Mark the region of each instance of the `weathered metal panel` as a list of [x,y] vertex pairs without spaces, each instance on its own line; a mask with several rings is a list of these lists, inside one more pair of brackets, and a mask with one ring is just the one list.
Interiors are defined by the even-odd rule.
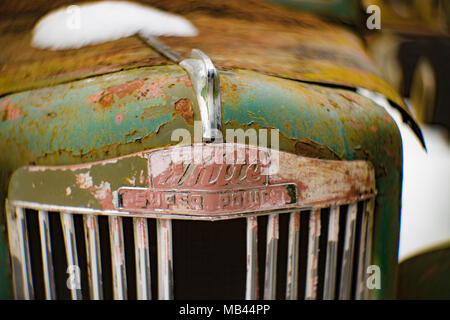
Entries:
[[0,300],[12,299],[13,295],[11,283],[12,276],[10,268],[10,258],[8,242],[5,225],[0,225]]
[[33,166],[21,168],[15,172],[11,179],[8,199],[14,205],[21,205],[55,211],[94,213],[100,210],[109,214],[132,214],[145,216],[180,215],[195,218],[221,219],[254,212],[285,210],[291,208],[317,208],[357,201],[373,197],[376,193],[374,172],[370,163],[362,161],[337,161],[308,158],[261,147],[248,146],[241,144],[217,144],[195,144],[191,146],[178,146],[154,150],[89,164],[68,166]]
[[[193,132],[192,119],[197,119],[199,113],[188,81],[185,73],[177,66],[147,68],[94,78],[44,89],[14,94],[0,99],[0,103],[9,107],[11,118],[0,122],[0,143],[3,183],[7,181],[12,172],[20,166],[30,164],[54,165],[59,164],[70,164],[101,160],[170,144],[170,133],[174,128],[181,127]],[[247,71],[229,71],[221,73],[221,81],[224,128],[278,128],[280,132],[280,150],[317,158],[350,160],[361,159],[370,161],[375,167],[378,194],[375,215],[374,262],[388,273],[382,279],[383,290],[379,291],[379,297],[393,297],[397,259],[402,159],[400,135],[394,122],[384,110],[367,99],[347,90],[325,88],[259,74]],[[128,96],[109,95],[107,88],[116,85],[128,87],[127,82],[143,80],[158,95],[143,99],[138,89]],[[106,113],[101,105],[96,99],[107,95],[113,101]],[[137,168],[130,167],[130,172],[139,176],[140,166],[145,170],[145,159]],[[180,100],[189,107],[177,109],[185,112],[177,113],[176,102]],[[1,198],[6,196],[6,185],[1,185]],[[124,116],[127,111],[132,113],[129,118]],[[87,99],[97,93],[91,102]],[[90,129],[89,137],[84,133]],[[112,170],[108,176],[115,176]],[[168,78],[175,81],[164,82]]]
[[[164,42],[185,56],[194,48],[202,50],[212,59],[217,68],[255,70],[263,73],[296,80],[309,81],[353,87],[363,87],[383,94],[403,108],[407,112],[407,108],[396,91],[380,78],[360,38],[353,32],[341,26],[328,23],[310,14],[285,8],[262,1],[245,1],[227,0],[208,2],[179,0],[165,1],[151,0],[146,3],[186,16],[199,30],[199,36],[186,38],[168,37]],[[2,73],[0,77],[0,94],[4,94],[66,82],[125,69],[146,66],[164,65],[169,63],[136,39],[128,38],[106,44],[75,50],[55,52],[30,48],[30,31],[36,18],[24,18],[21,32],[16,33],[12,36],[8,34],[0,38],[0,44],[5,49],[1,57]],[[46,7],[43,3],[39,10],[45,12]]]

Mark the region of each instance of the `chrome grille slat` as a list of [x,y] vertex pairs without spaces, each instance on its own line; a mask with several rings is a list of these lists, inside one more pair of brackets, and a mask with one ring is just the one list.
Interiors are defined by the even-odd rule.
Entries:
[[[81,281],[79,273],[79,267],[77,250],[76,243],[76,237],[73,216],[71,213],[61,213],[61,221],[65,246],[66,254],[66,259],[68,267],[68,273],[70,274],[70,278],[68,280],[68,286],[70,290],[71,294],[73,300],[82,300],[81,285]],[[70,286],[69,284],[69,280],[73,280]]]
[[249,300],[253,300],[258,299],[258,246],[257,242],[258,230],[258,226],[257,217],[252,216],[247,218],[247,259],[246,282],[246,288],[245,299]]
[[45,289],[45,295],[47,300],[52,300],[56,298],[56,294],[54,272],[52,255],[49,220],[47,211],[40,210],[38,213],[39,217],[39,226],[42,258],[44,283]]
[[14,291],[16,299],[25,300],[29,300],[34,298],[33,282],[32,278],[31,265],[28,244],[27,230],[25,217],[23,212],[23,208],[10,206],[7,202],[6,207],[8,223],[8,233],[11,251]]
[[158,268],[158,298],[161,300],[168,300],[173,299],[173,284],[172,241],[172,221],[168,219],[161,219],[157,220],[157,224]]
[[273,214],[268,216],[267,235],[266,262],[265,271],[264,300],[271,300],[275,299],[276,285],[277,259],[278,244],[279,232],[279,214]]
[[[366,271],[368,266],[371,264],[372,254],[372,245],[373,237],[372,235],[373,231],[373,227],[375,199],[373,198],[367,201],[367,205],[368,213],[368,223],[366,241],[366,251],[364,263],[364,272]],[[363,287],[363,299],[369,299],[369,292],[366,285],[365,281],[364,280]]]
[[113,298],[116,300],[122,300],[127,299],[126,265],[125,262],[125,250],[123,234],[123,227],[122,218],[120,217],[111,216],[109,219],[110,241],[111,249],[112,273],[113,281]]
[[359,243],[358,264],[357,276],[357,280],[355,294],[355,300],[359,300],[363,299],[365,284],[365,263],[366,247],[368,223],[368,209],[369,204],[366,200],[364,203],[364,208],[361,217],[361,229],[360,238],[358,239]]
[[87,257],[90,297],[93,300],[98,300],[103,299],[102,276],[100,251],[99,230],[98,220],[97,216],[91,215],[84,215],[83,219],[85,234],[86,247]]
[[321,225],[320,216],[321,214],[320,209],[316,209],[311,212],[309,220],[308,250],[307,271],[306,278],[306,282],[305,299],[311,300],[312,299],[316,299],[317,295],[318,273],[319,247],[319,243],[321,230]]
[[286,291],[286,300],[298,300],[298,283],[299,261],[299,255],[300,223],[300,212],[295,212],[290,214],[289,223],[288,258],[287,270]]
[[339,294],[339,299],[346,300],[350,298],[351,290],[351,283],[353,267],[354,250],[355,242],[356,223],[357,207],[357,203],[353,203],[348,206],[346,220],[345,237],[342,268],[341,272],[341,276]]
[[[276,299],[277,282],[278,246],[280,230],[288,230],[286,253],[280,253],[280,257],[287,253],[286,272],[286,299],[297,299],[300,281],[300,235],[303,231],[308,239],[304,245],[307,253],[305,272],[304,290],[306,299],[316,299],[323,294],[323,299],[334,299],[335,288],[339,286],[338,299],[349,299],[353,287],[352,280],[356,277],[355,299],[368,299],[368,291],[365,285],[365,271],[370,262],[371,254],[374,198],[363,202],[364,211],[358,214],[358,202],[349,203],[347,215],[340,217],[340,206],[331,206],[329,215],[322,216],[322,209],[316,208],[308,212],[275,213],[268,215],[266,234],[264,291],[260,293],[258,275],[258,216],[245,217],[247,224],[247,265],[245,299],[258,299],[261,293],[264,299]],[[37,214],[32,210],[9,206],[7,212],[9,238],[12,245],[18,273],[14,275],[16,298],[32,299],[34,295],[32,269],[32,264],[28,246],[30,226],[26,227],[28,214]],[[156,227],[152,232],[156,231],[158,295],[158,299],[174,299],[173,285],[172,221],[165,219],[155,219]],[[133,223],[134,246],[136,265],[136,288],[138,299],[151,299],[151,285],[149,233],[148,218],[130,218]],[[82,214],[86,248],[89,293],[91,299],[103,299],[101,261],[100,237],[99,225],[97,216]],[[112,271],[113,299],[127,299],[127,275],[125,265],[125,246],[123,224],[123,216],[109,216],[109,231]],[[52,255],[52,242],[49,221],[49,213],[41,209],[38,213],[39,218],[38,233],[40,244],[45,295],[46,299],[56,299]],[[79,259],[77,248],[74,213],[55,213],[60,215],[67,265],[78,267]],[[73,299],[82,299],[81,287],[69,288]],[[321,240],[321,221],[328,217],[326,239]],[[285,229],[280,229],[280,217],[284,214],[289,215],[289,224],[283,224]],[[301,214],[308,215],[309,222],[300,229]],[[337,248],[342,240],[342,258]],[[338,261],[341,261],[341,272],[337,275]],[[323,279],[323,293],[317,281]],[[67,287],[71,275],[68,268]],[[355,226],[359,226],[359,236],[356,240],[357,231]],[[345,224],[345,228],[339,226],[340,220]]]
[[150,273],[150,258],[148,240],[148,231],[147,220],[144,218],[133,218],[135,246],[136,272],[137,300],[147,300],[151,299],[151,288],[150,284],[151,282]]
[[331,300],[335,298],[336,279],[337,265],[338,245],[339,229],[339,206],[332,206],[330,210],[328,226],[328,233],[327,246],[325,268],[323,300]]

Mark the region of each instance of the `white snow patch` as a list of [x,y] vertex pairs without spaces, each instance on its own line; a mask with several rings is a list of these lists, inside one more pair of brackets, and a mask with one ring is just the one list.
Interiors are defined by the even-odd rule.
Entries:
[[103,1],[98,3],[76,4],[67,7],[63,7],[49,13],[39,20],[33,31],[32,45],[41,48],[47,48],[55,50],[75,48],[80,48],[84,46],[113,40],[134,35],[138,33],[155,36],[197,36],[197,30],[188,20],[180,16],[168,13],[148,6],[126,1]]

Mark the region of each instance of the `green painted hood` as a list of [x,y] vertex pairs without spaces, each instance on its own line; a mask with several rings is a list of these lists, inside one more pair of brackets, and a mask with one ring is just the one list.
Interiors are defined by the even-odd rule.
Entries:
[[[53,165],[82,163],[115,157],[153,148],[177,144],[171,140],[171,132],[177,128],[185,128],[193,134],[195,120],[199,120],[199,111],[188,76],[179,66],[168,66],[139,68],[9,95],[0,99],[3,118],[0,124],[0,164],[2,180],[0,199],[4,200],[7,192],[7,182],[13,171],[21,166],[30,164]],[[395,296],[402,167],[402,151],[400,134],[394,122],[383,109],[369,100],[349,90],[328,88],[237,69],[220,72],[223,113],[222,117],[224,130],[228,128],[275,128],[280,130],[280,150],[316,158],[349,160],[356,159],[368,160],[375,166],[378,192],[375,212],[374,261],[382,270],[382,289],[372,293],[374,298],[387,298]]]

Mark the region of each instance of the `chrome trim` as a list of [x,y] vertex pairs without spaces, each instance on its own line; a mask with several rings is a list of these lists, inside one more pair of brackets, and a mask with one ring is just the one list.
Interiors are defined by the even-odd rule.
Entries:
[[150,260],[148,240],[148,230],[147,219],[143,218],[133,218],[134,235],[135,245],[136,273],[137,300],[147,300],[151,299],[151,291],[150,264]]
[[[366,252],[364,266],[364,272],[366,272],[368,266],[371,265],[372,257],[372,253],[373,231],[374,215],[375,199],[373,198],[369,200],[368,201],[368,224],[367,233]],[[363,299],[369,299],[369,291],[366,285],[366,283],[364,283],[364,292]]]
[[[69,271],[71,267],[79,268],[78,257],[77,253],[75,229],[74,225],[73,216],[71,213],[61,213],[60,217],[63,231],[64,243],[65,243],[66,259]],[[73,300],[82,300],[81,285],[81,279],[79,278],[80,274],[69,274],[68,282],[70,279],[70,277],[75,276],[75,287],[69,288]]]
[[127,289],[125,255],[125,250],[123,234],[123,229],[122,218],[118,217],[110,216],[109,219],[110,244],[111,248],[112,274],[113,282],[113,296],[114,300],[122,300],[127,299]]
[[180,55],[153,36],[139,32],[138,35],[140,39],[144,41],[148,45],[155,50],[165,57],[172,61],[176,63],[178,63],[183,59]]
[[56,299],[55,281],[53,264],[52,257],[50,230],[48,215],[47,211],[40,210],[38,213],[39,221],[40,238],[41,246],[42,260],[45,291],[46,299],[48,300],[52,300]]
[[286,300],[298,300],[298,282],[299,260],[299,250],[300,228],[300,212],[295,212],[290,214],[289,227],[288,259],[287,268]]
[[353,269],[353,264],[355,241],[356,224],[357,208],[357,203],[349,204],[346,217],[345,238],[344,243],[343,259],[341,273],[339,295],[339,299],[344,300],[350,299],[352,279]]
[[188,74],[192,83],[200,110],[200,114],[202,123],[202,137],[204,142],[223,142],[221,130],[221,112],[220,89],[220,84],[219,75],[215,67],[210,58],[199,49],[192,49],[190,58],[185,59],[172,49],[161,42],[156,37],[140,32],[137,35],[152,48],[168,59],[180,65]]
[[335,298],[337,258],[339,229],[339,206],[332,206],[330,209],[329,217],[327,246],[325,266],[324,285],[323,300],[332,300]]
[[268,216],[267,235],[266,260],[265,273],[264,296],[264,300],[272,300],[276,299],[276,283],[277,261],[278,244],[279,234],[279,214],[273,214]]
[[191,80],[196,96],[199,107],[202,124],[202,136],[204,142],[222,142],[223,140],[221,129],[221,112],[220,89],[220,83],[218,71],[208,56],[198,49],[193,49],[191,53],[191,57],[180,62],[179,65],[185,69]]
[[307,273],[306,278],[306,282],[305,299],[309,300],[318,298],[317,297],[318,271],[319,249],[319,243],[321,231],[321,225],[320,216],[321,214],[320,209],[314,209],[310,214],[309,224],[308,247]]
[[257,242],[258,228],[257,217],[253,216],[247,218],[247,259],[246,282],[246,287],[245,300],[253,300],[258,299],[259,295],[258,294],[258,246]]
[[23,210],[23,208],[11,206],[7,201],[6,205],[8,229],[9,244],[11,251],[11,256],[13,279],[13,283],[14,295],[16,299],[25,300],[34,299],[34,293],[30,259],[29,252],[27,231],[26,222]]
[[368,228],[368,221],[369,211],[368,213],[369,207],[368,209],[369,204],[366,200],[364,203],[364,208],[361,217],[361,231],[359,241],[358,265],[357,276],[357,280],[355,294],[355,299],[360,300],[364,298],[366,275],[365,259],[366,253],[366,247]]
[[85,236],[88,272],[90,295],[90,300],[99,300],[103,299],[102,273],[101,266],[101,260],[99,236],[99,229],[98,220],[97,216],[93,215],[84,215],[83,218]]
[[158,300],[170,300],[174,298],[173,293],[173,274],[172,231],[172,221],[169,219],[160,219],[156,221],[157,223],[157,244],[158,248],[157,252],[158,256]]

